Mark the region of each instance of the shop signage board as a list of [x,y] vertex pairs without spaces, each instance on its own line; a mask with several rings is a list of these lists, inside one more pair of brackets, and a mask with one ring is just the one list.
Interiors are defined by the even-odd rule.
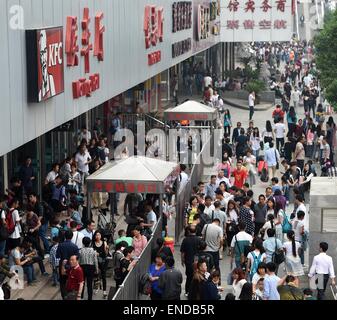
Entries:
[[28,102],[40,102],[45,101],[59,94],[64,92],[64,68],[63,45],[63,27],[53,27],[41,29],[26,30],[26,46],[27,70]]
[[[163,7],[154,5],[146,5],[144,11],[144,23],[143,27],[145,40],[145,47],[146,51],[156,47],[158,43],[163,42],[164,22],[164,11]],[[161,61],[161,52],[162,51],[158,50],[154,52],[148,53],[148,65],[151,66]]]
[[[91,52],[93,52],[93,56],[100,62],[104,61],[104,37],[105,27],[101,24],[104,16],[103,12],[97,12],[94,17],[94,38],[92,41],[91,26],[91,21],[89,7],[84,7],[82,19],[78,24],[78,18],[75,16],[67,16],[66,30],[65,51],[67,62],[67,67],[70,68],[78,67],[80,57],[84,58],[84,71],[85,75],[89,74],[89,75],[73,81],[72,86],[73,99],[78,99],[82,97],[91,97],[92,94],[100,88],[100,73],[91,73],[90,66]],[[79,34],[80,33],[81,37],[79,40]],[[81,27],[79,31],[79,24]]]
[[223,0],[221,3],[221,40],[224,42],[241,42],[264,41],[289,41],[292,35],[292,0]]
[[194,14],[194,33],[193,52],[196,53],[206,49],[210,46],[214,45],[219,42],[220,38],[220,1],[213,1],[197,0],[193,2]]

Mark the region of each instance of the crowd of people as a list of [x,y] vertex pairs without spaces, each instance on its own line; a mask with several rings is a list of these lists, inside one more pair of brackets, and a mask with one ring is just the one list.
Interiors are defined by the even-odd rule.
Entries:
[[[254,125],[255,92],[249,92],[249,126],[245,129],[239,121],[234,128],[230,110],[226,109],[217,89],[226,88],[226,83],[214,82],[199,64],[185,74],[185,84],[189,87],[194,76],[198,92],[203,92],[204,102],[220,111],[224,135],[221,143],[222,161],[216,165],[208,183],[201,181],[193,189],[185,214],[185,237],[180,248],[182,265],[185,269],[185,295],[190,300],[216,300],[221,298],[221,262],[227,254],[230,259],[230,272],[226,280],[232,288],[232,293],[226,296],[226,300],[299,300],[315,298],[311,289],[299,290],[300,278],[304,276],[306,268],[304,254],[307,248],[308,232],[305,221],[308,217],[306,202],[312,177],[318,174],[336,176],[334,157],[336,142],[336,126],[327,104],[323,102],[313,58],[313,49],[309,44],[293,43],[289,46],[264,44],[251,46],[258,59],[267,63],[275,72],[271,79],[272,87],[278,92],[281,102],[277,103],[263,129]],[[116,148],[113,136],[122,128],[120,114],[114,114],[108,134],[104,134],[101,120],[97,119],[92,131],[83,126],[76,137],[77,151],[60,163],[55,163],[45,179],[41,197],[34,192],[33,183],[36,178],[30,158],[26,159],[17,176],[12,178],[6,195],[0,196],[0,279],[17,277],[12,266],[22,268],[27,279],[28,286],[35,286],[37,266],[43,276],[51,276],[53,286],[60,286],[62,299],[75,300],[83,299],[86,286],[88,300],[93,299],[93,294],[102,288],[103,297],[107,299],[107,273],[109,266],[113,266],[113,276],[117,289],[135,266],[153,233],[159,217],[159,197],[153,195],[127,194],[124,205],[127,228],[119,230],[117,237],[100,226],[86,207],[86,178],[111,160],[109,146]],[[160,236],[152,252],[149,270],[141,282],[142,291],[154,300],[180,300],[182,290],[183,276],[176,265],[172,250]],[[308,274],[311,279],[318,274],[324,276],[324,287],[318,290],[316,299],[322,299],[329,279],[335,284],[332,260],[326,253],[329,245],[323,241]],[[112,219],[118,215],[118,194],[114,199],[95,192],[92,196],[93,208],[98,208],[103,216],[113,202]],[[163,205],[163,229],[166,236],[170,197],[177,192],[173,180]],[[182,164],[179,178],[181,191],[187,182],[186,166]],[[253,188],[260,181],[267,184],[264,193],[254,194]],[[154,142],[148,146],[154,156],[159,154]],[[286,275],[281,279],[277,276],[284,265]],[[47,258],[53,274],[48,274],[45,268]],[[303,104],[305,119],[299,116]],[[122,157],[128,157],[128,150],[124,150]]]
[[[86,178],[111,160],[109,145],[116,149],[117,144],[113,142],[113,137],[122,126],[120,114],[113,114],[108,134],[104,134],[101,120],[97,118],[91,132],[84,125],[75,137],[76,152],[59,163],[55,163],[44,179],[41,196],[34,192],[33,182],[36,178],[32,165],[32,159],[28,157],[16,175],[11,180],[6,194],[0,196],[0,259],[1,263],[0,276],[0,288],[10,289],[8,282],[13,277],[23,285],[35,286],[40,278],[38,274],[51,278],[50,284],[60,287],[62,299],[83,299],[85,283],[87,288],[87,297],[90,301],[95,293],[102,289],[104,298],[108,297],[107,272],[111,267],[117,289],[139,258],[153,232],[159,217],[159,196],[140,194],[127,194],[124,202],[123,215],[127,224],[126,230],[118,230],[118,236],[114,232],[115,218],[123,213],[118,212],[120,195],[113,196],[102,193],[91,194],[92,210],[88,213],[87,202]],[[26,279],[25,284],[14,271],[15,267],[22,268]],[[163,229],[165,230],[167,222],[166,215],[163,220]],[[100,216],[106,216],[102,221],[107,223],[100,223]],[[124,157],[129,157],[128,152],[124,152]],[[110,219],[106,218],[110,211]],[[148,148],[153,144],[149,143]]]
[[[250,93],[248,102],[250,109],[249,126],[246,130],[239,121],[234,129],[230,109],[224,109],[223,117],[224,137],[222,143],[222,162],[215,167],[208,183],[200,182],[193,190],[185,216],[186,234],[181,246],[181,257],[186,273],[185,295],[192,300],[204,300],[210,298],[209,287],[214,284],[214,299],[219,299],[222,288],[220,284],[220,264],[224,256],[224,247],[230,257],[230,271],[227,281],[233,287],[233,293],[226,296],[226,299],[249,300],[292,300],[315,299],[313,291],[308,288],[303,291],[299,289],[301,276],[303,278],[308,267],[304,264],[309,234],[307,228],[308,211],[305,202],[308,197],[312,177],[320,173],[324,176],[335,176],[334,152],[336,145],[336,125],[331,114],[331,110],[321,103],[322,99],[313,58],[313,49],[310,44],[300,43],[293,43],[289,46],[264,44],[253,47],[258,58],[268,63],[271,69],[275,67],[275,74],[280,74],[279,84],[272,78],[271,80],[280,92],[281,103],[275,106],[263,129],[253,125],[255,92]],[[335,286],[335,276],[331,257],[327,256],[328,244],[323,241],[320,245],[320,254],[315,258],[308,275],[309,279],[318,274],[324,277],[324,288],[317,289],[317,299],[322,299],[329,279]],[[254,195],[253,188],[258,180],[268,184],[264,194]],[[212,85],[205,86],[206,98],[213,92]],[[286,275],[280,279],[277,275],[281,265]],[[305,119],[300,119],[301,107],[304,109]]]

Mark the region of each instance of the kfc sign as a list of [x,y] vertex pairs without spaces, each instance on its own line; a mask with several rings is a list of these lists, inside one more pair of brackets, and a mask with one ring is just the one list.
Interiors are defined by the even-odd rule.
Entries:
[[[92,35],[90,29],[91,20],[90,15],[89,8],[84,8],[81,23],[81,42],[80,40],[81,50],[79,47],[79,30],[77,17],[71,16],[67,17],[66,36],[65,52],[66,54],[68,67],[77,67],[79,63],[79,55],[84,59],[84,74],[90,74],[90,63],[91,53],[93,50],[93,56],[97,58],[98,61],[103,61],[104,57],[103,36],[106,28],[102,25],[103,13],[101,12],[96,13],[94,22],[94,28],[95,32],[94,37],[94,42],[92,42]],[[81,97],[90,97],[94,92],[100,88],[100,76],[97,72],[88,76],[88,78],[84,77],[77,80],[72,83],[73,98],[77,99]]]
[[64,81],[63,48],[63,27],[56,27],[54,28],[50,28],[35,30],[26,30],[26,44],[27,66],[28,96],[28,102],[38,102],[45,101],[54,96],[64,92]]
[[[163,28],[164,20],[163,7],[158,7],[154,5],[146,5],[144,12],[144,23],[143,27],[145,39],[145,49],[149,49],[156,46],[158,42],[163,42]],[[148,54],[148,65],[152,65],[161,61],[161,51],[156,51],[156,52]]]

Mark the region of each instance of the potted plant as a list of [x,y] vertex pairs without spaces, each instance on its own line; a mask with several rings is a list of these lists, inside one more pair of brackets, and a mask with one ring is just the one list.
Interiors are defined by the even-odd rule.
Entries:
[[260,98],[259,93],[261,93],[264,89],[265,91],[266,86],[264,82],[260,80],[250,80],[246,85],[245,89],[249,92],[255,91],[256,100],[255,98],[255,104],[259,104],[260,102]]

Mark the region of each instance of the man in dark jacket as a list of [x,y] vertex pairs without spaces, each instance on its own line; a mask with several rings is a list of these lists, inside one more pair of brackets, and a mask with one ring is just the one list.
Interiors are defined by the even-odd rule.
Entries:
[[181,257],[182,265],[187,267],[186,268],[186,275],[185,294],[189,294],[189,290],[193,277],[194,270],[193,269],[194,258],[198,251],[199,245],[201,241],[201,239],[200,238],[196,236],[196,230],[195,226],[190,225],[188,228],[188,236],[184,238],[183,243],[182,241],[180,252],[181,250]]
[[160,275],[159,279],[158,286],[162,291],[162,299],[165,300],[180,300],[181,290],[181,285],[183,281],[183,277],[181,272],[178,269],[174,268],[175,261],[173,257],[169,256],[171,257],[167,257],[166,262],[166,267],[167,269]]
[[235,145],[240,134],[241,124],[239,121],[237,124],[237,126],[238,127],[234,128],[232,136],[232,144]]

